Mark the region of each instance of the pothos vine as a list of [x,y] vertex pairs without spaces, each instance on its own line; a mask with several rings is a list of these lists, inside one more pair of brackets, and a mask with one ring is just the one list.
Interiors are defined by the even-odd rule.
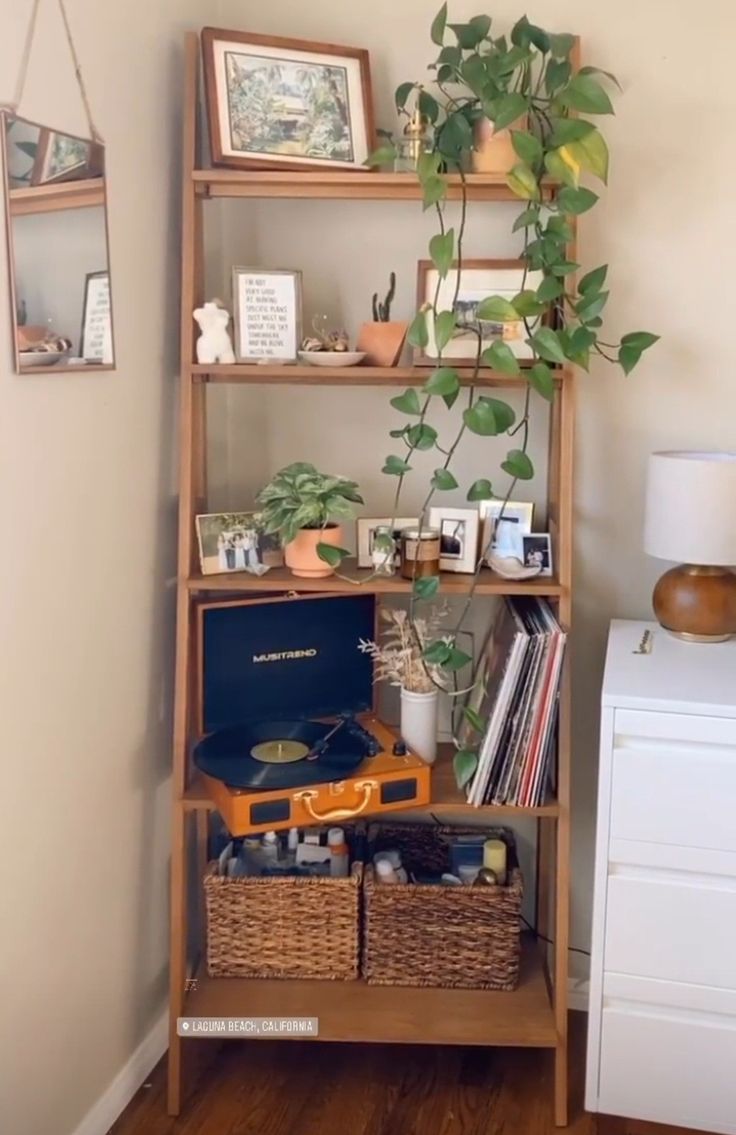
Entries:
[[[580,265],[569,258],[568,249],[574,239],[576,218],[594,208],[599,196],[580,181],[585,173],[606,184],[610,153],[601,131],[588,117],[614,113],[607,87],[618,86],[615,76],[591,66],[575,67],[575,36],[550,33],[521,17],[507,37],[493,34],[491,16],[477,15],[465,23],[449,23],[446,2],[431,23],[431,40],[440,50],[429,67],[434,79],[429,85],[408,81],[396,88],[396,108],[403,115],[411,99],[433,127],[433,148],[419,157],[417,168],[425,209],[435,209],[439,228],[429,243],[429,255],[439,277],[433,302],[417,312],[407,335],[412,347],[427,348],[432,330],[438,363],[419,392],[413,386],[390,401],[393,408],[411,420],[390,434],[403,443],[403,453],[387,456],[382,472],[397,479],[393,508],[394,517],[400,515],[401,497],[415,452],[435,450],[440,457],[421,507],[420,526],[424,526],[434,494],[460,488],[451,466],[465,432],[487,437],[507,435],[512,441],[500,468],[509,480],[500,494],[490,477],[477,480],[467,489],[467,501],[500,500],[502,513],[519,483],[534,478],[534,466],[529,454],[530,416],[537,399],[552,403],[560,368],[571,363],[587,371],[594,355],[619,364],[627,376],[658,337],[646,331],[631,332],[612,344],[600,337],[607,298],[607,265],[596,267],[574,283]],[[513,301],[494,294],[478,304],[477,320],[523,323],[532,357],[523,368],[507,343],[498,340],[484,350],[479,331],[461,424],[447,445],[441,445],[438,431],[426,421],[430,408],[440,398],[450,410],[461,395],[460,373],[442,359],[457,324],[453,308],[439,310],[440,285],[456,269],[455,301],[458,295],[468,208],[468,189],[464,173],[477,119],[489,118],[496,131],[509,128],[517,162],[506,177],[507,184],[524,205],[511,230],[522,235],[523,283]],[[482,549],[459,617],[450,631],[427,646],[424,659],[447,675],[447,684],[457,686],[457,673],[473,660],[456,645],[475,593],[486,552]],[[481,367],[520,381],[525,391],[520,418],[507,401],[477,392]],[[457,231],[445,223],[449,173],[460,175],[460,215]],[[440,587],[440,577],[414,578],[410,606],[413,621],[417,603],[433,599]],[[477,753],[470,746],[455,753],[455,772],[461,786],[470,780],[477,765]],[[387,165],[396,155],[391,145],[384,145],[368,159],[372,165]],[[462,711],[479,739],[487,724],[472,708]]]

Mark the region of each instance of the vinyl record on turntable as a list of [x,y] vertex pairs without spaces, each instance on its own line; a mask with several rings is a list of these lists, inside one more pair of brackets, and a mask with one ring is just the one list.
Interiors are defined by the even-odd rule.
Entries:
[[360,737],[334,725],[311,721],[280,721],[276,720],[229,727],[215,731],[197,744],[193,754],[194,763],[199,770],[231,787],[270,790],[286,789],[340,780],[350,776],[367,756],[366,746]]

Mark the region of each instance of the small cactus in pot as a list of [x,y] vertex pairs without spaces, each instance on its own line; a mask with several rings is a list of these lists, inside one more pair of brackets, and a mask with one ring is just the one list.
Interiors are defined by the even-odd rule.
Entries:
[[391,320],[391,308],[395,297],[396,287],[396,273],[392,271],[389,277],[389,287],[383,301],[379,300],[379,292],[374,292],[372,299],[372,322],[363,324],[358,337],[357,348],[366,352],[365,364],[377,367],[388,367],[397,366],[408,330],[408,322]]

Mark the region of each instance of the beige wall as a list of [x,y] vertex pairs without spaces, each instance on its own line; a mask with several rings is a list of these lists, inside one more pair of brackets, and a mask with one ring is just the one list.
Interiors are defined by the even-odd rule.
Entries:
[[[0,689],[3,785],[0,794],[0,1002],[0,1128],[9,1135],[71,1135],[161,1015],[166,995],[168,902],[170,722],[175,554],[174,438],[178,336],[178,135],[181,30],[207,19],[206,6],[193,0],[131,0],[119,5],[70,0],[68,6],[98,127],[108,144],[111,250],[118,370],[111,374],[16,377],[10,371],[11,344],[5,271],[0,269],[0,511],[3,535],[0,562]],[[24,111],[32,118],[72,131],[85,130],[55,4],[44,3]],[[10,97],[30,3],[4,5],[0,53],[1,97]]]
[[[732,445],[736,395],[732,374],[734,354],[728,316],[733,301],[729,249],[734,246],[734,215],[731,202],[736,156],[728,145],[736,98],[730,78],[730,47],[736,28],[736,8],[723,2],[709,5],[708,50],[694,47],[702,30],[692,21],[692,7],[683,0],[628,0],[593,4],[583,0],[535,0],[528,17],[552,29],[574,31],[582,36],[585,59],[618,74],[624,88],[615,117],[605,124],[613,152],[612,185],[598,209],[581,224],[582,254],[586,265],[610,262],[613,294],[606,325],[613,335],[644,327],[661,333],[663,342],[628,380],[601,365],[580,380],[577,440],[573,938],[585,946],[589,933],[597,749],[597,706],[607,623],[611,617],[647,617],[651,587],[661,568],[643,555],[640,535],[645,458],[650,449],[675,445],[714,447]],[[369,298],[393,267],[400,275],[397,317],[410,312],[416,259],[426,256],[426,235],[432,231],[418,206],[278,202],[259,207],[256,243],[249,246],[263,265],[304,268],[307,317],[323,307],[354,331],[368,311]],[[267,460],[260,480],[286,460],[302,457],[357,475],[366,491],[369,515],[387,507],[389,491],[378,471],[393,420],[386,392],[277,390],[265,401],[239,391],[232,395],[230,435],[246,438],[247,416],[257,405],[260,437],[267,440]],[[440,0],[372,0],[366,3],[314,0],[308,5],[272,0],[249,19],[240,0],[219,0],[222,25],[370,48],[379,125],[393,128],[392,92],[399,80],[423,78],[432,50],[427,31]],[[509,255],[508,208],[475,206],[471,250],[489,255]],[[450,17],[459,20],[488,9],[503,31],[526,9],[514,0],[496,0],[488,6],[473,0],[454,0]],[[473,439],[458,464],[464,485],[496,465],[497,446]],[[232,488],[239,504],[259,482],[249,471]],[[243,210],[231,220],[230,247],[238,250]]]

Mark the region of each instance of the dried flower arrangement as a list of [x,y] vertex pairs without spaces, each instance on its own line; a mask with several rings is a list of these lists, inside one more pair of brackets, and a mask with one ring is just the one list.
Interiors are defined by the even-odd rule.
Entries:
[[426,654],[427,649],[437,636],[442,622],[448,613],[447,604],[432,608],[426,618],[416,618],[412,621],[407,610],[402,608],[381,608],[380,617],[387,625],[380,644],[360,638],[358,648],[363,653],[370,655],[375,665],[375,681],[386,681],[391,685],[416,693],[430,693],[439,688],[446,688],[446,680],[441,667],[428,660]]

